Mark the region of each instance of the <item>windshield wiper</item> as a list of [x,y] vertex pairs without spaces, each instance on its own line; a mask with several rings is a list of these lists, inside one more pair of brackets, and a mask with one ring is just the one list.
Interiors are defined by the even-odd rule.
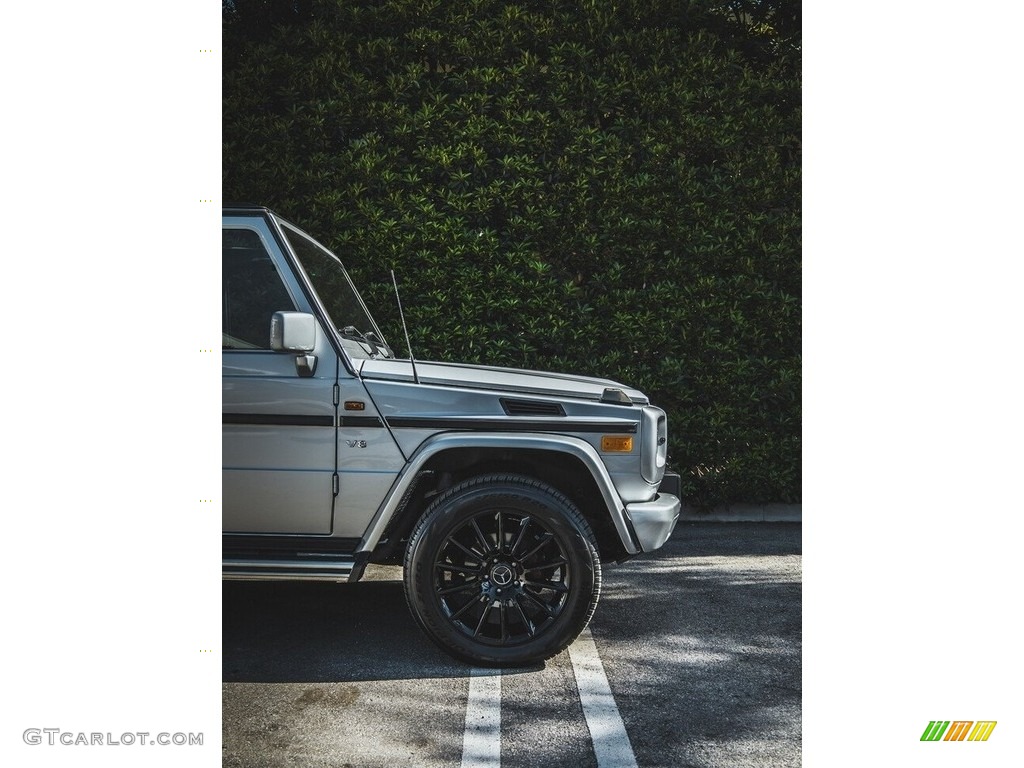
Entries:
[[343,337],[355,340],[366,344],[370,349],[371,358],[381,356],[388,357],[389,355],[381,350],[381,346],[387,349],[386,345],[379,339],[373,331],[369,331],[365,334],[361,332],[354,326],[349,325],[344,327],[339,330]]

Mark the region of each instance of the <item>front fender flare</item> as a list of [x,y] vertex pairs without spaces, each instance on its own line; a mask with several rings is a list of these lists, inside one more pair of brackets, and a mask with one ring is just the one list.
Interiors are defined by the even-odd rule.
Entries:
[[561,435],[556,436],[543,433],[474,433],[457,432],[439,434],[427,439],[415,452],[399,475],[371,522],[358,547],[359,552],[370,552],[375,548],[399,506],[404,495],[420,471],[431,458],[447,450],[471,448],[537,450],[554,451],[572,456],[580,460],[590,473],[600,492],[622,544],[627,553],[632,555],[641,552],[623,503],[602,460],[594,447],[582,439]]

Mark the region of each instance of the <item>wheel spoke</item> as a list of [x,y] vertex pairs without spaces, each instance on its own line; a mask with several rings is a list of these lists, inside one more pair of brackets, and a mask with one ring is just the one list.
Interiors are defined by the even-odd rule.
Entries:
[[507,641],[509,637],[507,628],[506,609],[504,602],[499,605],[500,616],[501,636],[501,640],[503,643]]
[[446,588],[437,592],[438,595],[445,595],[454,593],[468,589],[476,589],[478,586],[478,582],[474,580],[464,582],[458,585]]
[[537,552],[547,544],[554,539],[553,534],[546,532],[541,538],[540,543],[527,553],[518,559],[524,561]]
[[513,602],[530,637],[534,636],[536,630],[533,624],[528,618],[523,610],[517,596]]
[[436,566],[439,569],[449,571],[460,574],[470,576],[477,576],[479,572],[479,568],[473,569],[446,563],[437,563]]
[[453,544],[475,560],[482,564],[485,558],[484,556],[472,549],[465,546],[453,537],[450,537],[446,543],[446,544],[450,543]]
[[564,558],[560,558],[551,562],[534,565],[524,569],[525,573],[533,572],[541,570],[551,569],[568,564],[568,561]]
[[529,599],[539,607],[550,618],[555,615],[547,604],[542,602],[529,592],[523,591],[521,595]]
[[493,608],[493,605],[488,601],[487,607],[483,610],[479,621],[474,632],[473,633],[473,637],[476,637],[480,632],[490,612]]
[[483,546],[483,549],[485,553],[494,549],[491,543],[484,535],[481,531],[475,519],[471,519],[470,523],[478,539]]
[[[470,607],[475,603],[478,602],[478,597],[474,595],[474,597],[455,613],[450,616],[450,620],[454,621],[455,620]],[[484,613],[486,614],[486,610]]]
[[502,513],[499,509],[497,513],[497,551],[499,555],[503,553],[504,547],[504,533]]
[[514,557],[516,556],[516,552],[523,540],[531,521],[531,517],[527,516],[521,519],[520,524],[520,529],[516,538],[509,552],[510,556]]
[[563,593],[568,592],[568,587],[563,583],[540,582],[534,581],[525,581],[523,586],[533,587],[539,589],[552,590],[556,592]]

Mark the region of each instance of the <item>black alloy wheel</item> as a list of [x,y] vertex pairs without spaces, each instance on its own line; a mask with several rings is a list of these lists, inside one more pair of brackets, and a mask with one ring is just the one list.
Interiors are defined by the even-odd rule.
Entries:
[[410,539],[405,565],[406,594],[413,616],[432,640],[455,657],[477,664],[498,665],[530,664],[545,659],[565,649],[589,622],[599,597],[601,574],[594,538],[585,518],[566,497],[542,483],[520,476],[497,475],[471,479],[448,490],[427,510]]

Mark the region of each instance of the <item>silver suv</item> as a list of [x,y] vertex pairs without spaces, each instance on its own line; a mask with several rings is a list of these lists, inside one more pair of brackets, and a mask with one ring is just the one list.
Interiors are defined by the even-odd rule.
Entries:
[[266,208],[241,205],[224,208],[223,230],[223,574],[227,579],[358,581],[368,563],[402,564],[408,607],[427,636],[450,654],[474,664],[509,665],[532,663],[562,651],[587,626],[599,598],[602,564],[659,548],[671,534],[679,514],[678,475],[666,474],[667,416],[638,391],[608,380],[521,370],[417,361],[396,357],[336,255]]

